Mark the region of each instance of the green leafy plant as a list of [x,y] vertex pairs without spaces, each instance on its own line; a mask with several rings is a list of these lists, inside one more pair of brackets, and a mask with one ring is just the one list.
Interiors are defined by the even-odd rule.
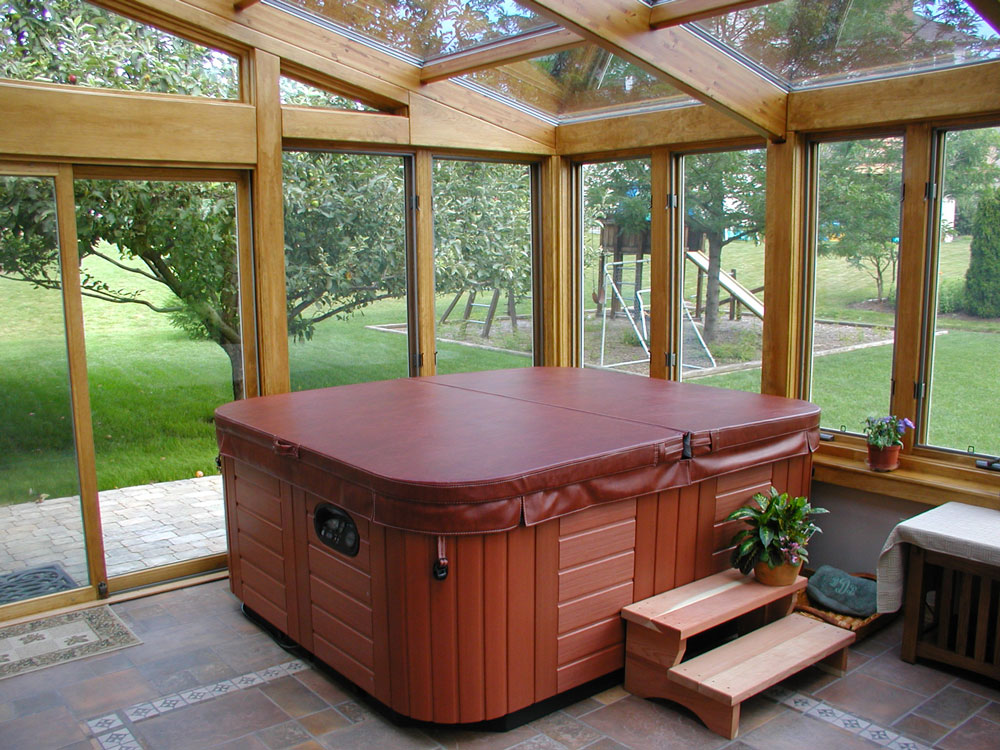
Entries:
[[909,418],[900,418],[894,415],[880,417],[870,416],[866,418],[866,424],[864,430],[868,444],[881,449],[896,445],[902,445],[901,438],[905,431],[914,427],[914,423]]
[[731,565],[745,574],[749,573],[758,562],[766,562],[771,569],[785,562],[795,565],[809,560],[806,545],[809,539],[821,529],[809,520],[810,516],[829,512],[822,508],[813,508],[805,497],[790,498],[786,492],[779,493],[776,488],[771,487],[768,494],[756,493],[752,499],[757,507],[752,505],[744,506],[732,512],[726,520],[742,520],[747,524],[732,539],[734,547],[731,557]]

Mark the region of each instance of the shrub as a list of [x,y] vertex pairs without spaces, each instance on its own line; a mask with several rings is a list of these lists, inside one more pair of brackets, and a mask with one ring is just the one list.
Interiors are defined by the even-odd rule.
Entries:
[[985,192],[980,199],[973,223],[970,263],[965,280],[965,298],[966,310],[969,314],[983,318],[1000,317],[1000,188]]
[[961,312],[966,309],[965,296],[965,283],[960,279],[944,279],[939,283],[938,292],[938,300],[937,311],[941,314],[945,314]]

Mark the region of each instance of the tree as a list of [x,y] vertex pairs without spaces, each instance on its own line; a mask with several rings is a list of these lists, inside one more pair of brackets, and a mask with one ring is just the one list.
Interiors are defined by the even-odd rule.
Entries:
[[238,97],[237,62],[233,57],[195,44],[78,0],[0,0],[0,12],[6,21],[0,28],[0,76],[22,80],[37,80],[74,85],[234,99]]
[[512,327],[516,325],[516,302],[531,294],[532,248],[530,172],[526,165],[464,160],[436,160],[434,169],[435,287],[437,292],[457,294],[470,289],[493,289],[506,291]]
[[886,297],[886,286],[894,281],[898,255],[902,174],[902,138],[884,138],[832,142],[821,145],[819,166],[818,253],[841,256],[853,266],[866,272],[875,282],[879,303]]
[[1000,318],[1000,187],[985,193],[980,200],[973,223],[970,264],[965,277],[965,303],[969,313],[978,317],[991,318]]
[[946,164],[944,177],[945,195],[955,200],[955,215],[954,226],[949,229],[960,235],[970,235],[980,196],[987,190],[1000,184],[1000,127],[974,128],[947,133]]
[[720,290],[719,278],[723,248],[731,242],[756,238],[765,228],[765,151],[761,149],[726,151],[688,156],[684,160],[685,204],[685,225],[689,234],[695,234],[708,241],[709,257],[706,288],[706,300],[703,336],[709,343],[716,338]]
[[406,248],[404,208],[405,188],[402,159],[377,155],[315,152],[286,152],[283,157],[286,289],[289,334],[298,340],[310,340],[316,325],[332,317],[344,318],[381,299],[406,296]]
[[[114,303],[139,304],[168,315],[187,333],[215,341],[230,357],[234,398],[243,396],[234,193],[231,183],[126,180],[110,181],[85,180],[75,183],[80,259],[100,258],[137,278],[136,289],[114,288],[93,273],[81,272],[82,294]],[[332,317],[345,317],[378,300],[406,295],[403,160],[372,155],[292,152],[284,156],[287,315],[290,336],[308,340],[317,324]],[[226,96],[234,84],[222,55],[75,0],[10,0],[0,5],[12,23],[0,33],[0,71],[5,75],[91,85]],[[530,292],[530,197],[525,166],[442,161],[456,166],[440,171],[436,193],[443,218],[439,267],[445,287],[473,268],[475,281],[509,290],[512,297]],[[0,185],[0,276],[55,290],[61,285],[52,198],[43,181],[19,180]],[[298,91],[311,104],[317,97]],[[148,292],[149,280],[157,283],[156,291]]]

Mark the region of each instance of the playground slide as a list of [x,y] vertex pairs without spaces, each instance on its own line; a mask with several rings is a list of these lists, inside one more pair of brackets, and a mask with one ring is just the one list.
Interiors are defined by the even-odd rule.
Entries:
[[[719,283],[726,291],[734,297],[752,313],[759,318],[763,319],[764,309],[763,304],[758,297],[729,274],[720,269],[719,274]],[[686,251],[687,258],[700,269],[707,274],[709,266],[709,257],[700,251]]]

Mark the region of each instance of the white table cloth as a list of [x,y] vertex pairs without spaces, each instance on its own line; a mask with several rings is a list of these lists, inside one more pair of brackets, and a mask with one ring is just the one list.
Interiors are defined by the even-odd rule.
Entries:
[[920,514],[898,524],[889,535],[880,554],[877,570],[877,607],[879,612],[894,612],[902,606],[905,578],[905,549],[900,546],[904,543],[914,544],[924,549],[1000,567],[1000,511],[956,502],[949,502]]

